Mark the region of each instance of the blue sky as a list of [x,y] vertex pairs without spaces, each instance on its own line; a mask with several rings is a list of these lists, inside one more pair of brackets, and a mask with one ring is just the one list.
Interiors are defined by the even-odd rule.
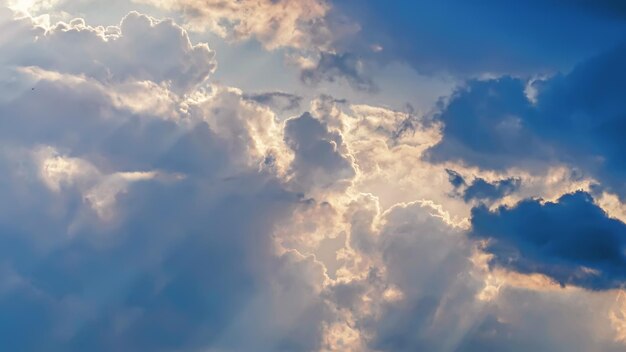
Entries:
[[626,347],[626,102],[626,7],[620,1],[520,1],[188,0],[1,0],[0,5],[0,223],[0,346],[6,351],[204,351],[422,351],[445,352],[512,351],[624,351]]

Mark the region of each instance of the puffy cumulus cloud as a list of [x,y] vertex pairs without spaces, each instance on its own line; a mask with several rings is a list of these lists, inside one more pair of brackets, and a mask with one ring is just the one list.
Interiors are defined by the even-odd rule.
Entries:
[[[623,198],[625,193],[623,178],[625,171],[621,157],[625,150],[622,136],[626,107],[621,97],[626,90],[622,66],[626,53],[626,47],[620,47],[581,63],[570,73],[526,84],[523,80],[505,77],[486,81],[471,81],[464,87],[458,90],[435,117],[443,123],[443,140],[429,151],[429,161],[453,160],[485,169],[502,170],[514,167],[539,170],[555,163],[562,163],[578,170],[583,176],[595,178],[606,191],[617,194]],[[533,101],[527,97],[528,87],[534,88]]]
[[[273,111],[248,100],[239,89],[232,88],[216,87],[211,95],[195,100],[189,109],[189,113],[201,115],[203,119],[214,132],[222,137],[231,154],[245,156],[241,160],[242,166],[255,166],[261,169],[270,169],[282,176],[287,171],[288,165],[294,157],[283,140],[283,127],[277,120]],[[233,170],[234,174],[229,176],[236,177],[237,170]]]
[[[340,320],[329,326],[325,341],[336,350],[450,350],[471,351],[508,349],[521,351],[533,346],[538,351],[598,350],[619,351],[624,346],[615,339],[623,320],[614,324],[611,303],[617,293],[608,291],[603,297],[584,291],[567,292],[547,279],[539,280],[531,275],[515,275],[479,265],[476,256],[481,253],[465,235],[463,217],[469,215],[470,206],[462,200],[448,197],[453,188],[449,183],[446,167],[453,167],[464,174],[476,174],[478,194],[484,182],[505,193],[496,203],[514,204],[522,197],[535,194],[546,194],[553,198],[579,187],[589,188],[589,181],[562,167],[551,168],[546,174],[529,174],[521,169],[513,169],[510,174],[487,172],[455,164],[431,165],[423,160],[423,153],[440,141],[442,128],[438,123],[402,112],[364,105],[353,105],[326,96],[312,102],[311,114],[340,132],[359,169],[346,195],[321,203],[310,200],[308,209],[300,214],[299,227],[288,232],[306,234],[306,240],[290,238],[287,245],[314,255],[326,267],[330,282],[326,292]],[[565,323],[556,317],[569,315],[583,316],[594,324],[591,334],[584,323]],[[549,321],[563,329],[547,329],[539,326],[538,321]],[[444,207],[429,202],[410,202],[415,199],[434,199]],[[508,194],[508,184],[515,185],[516,193]],[[542,308],[545,304],[556,308],[551,311]],[[314,219],[326,219],[322,224]]]
[[[160,22],[135,13],[128,15],[118,30],[92,28],[78,20],[41,29],[28,18],[13,19],[5,10],[1,26],[12,34],[0,54],[6,80],[0,81],[1,91],[12,92],[0,100],[1,141],[0,146],[0,246],[2,278],[0,282],[0,341],[7,349],[24,351],[139,350],[169,351],[178,350],[318,350],[323,344],[326,322],[333,322],[332,310],[321,294],[325,277],[321,263],[293,251],[275,249],[274,232],[297,209],[308,205],[301,195],[293,192],[284,177],[295,154],[284,142],[283,128],[271,110],[245,98],[238,89],[208,86],[204,75],[214,69],[212,54],[205,45],[191,45],[184,31],[169,21]],[[341,145],[324,128],[317,138]],[[85,57],[59,59],[80,49]],[[159,61],[157,48],[165,49],[175,46]],[[304,151],[311,146],[305,139],[299,141]],[[124,36],[135,41],[121,46]],[[191,53],[196,52],[204,59],[196,61]],[[316,161],[304,157],[305,162],[314,165]],[[116,33],[113,38],[104,33],[110,30]]]
[[202,83],[215,68],[214,54],[204,42],[192,45],[185,30],[169,20],[158,21],[148,16],[133,12],[124,17],[119,26],[99,27],[88,26],[82,19],[75,19],[67,23],[60,22],[47,28],[35,24],[29,16],[14,20],[12,12],[4,8],[0,14],[4,31],[12,34],[0,43],[1,50],[5,53],[0,60],[6,66],[32,66],[63,73],[84,74],[104,82],[124,82],[128,80],[144,80],[167,85],[175,92],[180,94],[188,92]]
[[322,47],[327,46],[332,34],[326,23],[325,17],[331,5],[324,0],[306,0],[302,1],[280,0],[252,0],[234,1],[212,0],[134,0],[138,2],[149,3],[169,10],[182,11],[190,27],[199,30],[208,29],[224,37],[237,40],[252,38],[259,40],[267,49],[273,49],[281,47],[288,47],[308,50],[312,47]]
[[518,190],[521,185],[521,178],[508,178],[491,183],[483,178],[477,177],[469,184],[467,184],[463,176],[454,170],[446,169],[451,184],[455,189],[455,193],[463,198],[467,202],[474,200],[491,201],[500,199]]
[[626,225],[618,220],[610,218],[601,208],[594,204],[590,194],[579,192],[562,196],[556,203],[548,202],[543,204],[538,200],[525,200],[510,208],[501,207],[492,212],[483,206],[472,209],[472,227],[471,236],[486,241],[484,250],[492,255],[491,264],[524,273],[540,273],[548,276],[562,285],[574,285],[596,290],[624,287],[624,268],[626,264],[625,250],[626,246]]
[[375,106],[351,104],[342,100],[337,100],[327,96],[323,96],[312,102],[311,113],[331,128],[340,131],[357,168],[357,174],[353,181],[352,192],[373,194],[378,198],[383,209],[387,209],[396,204],[425,199],[444,205],[456,222],[462,222],[469,214],[470,207],[461,200],[448,197],[453,188],[449,185],[445,170],[446,166],[432,165],[422,159],[424,151],[438,142],[440,138],[440,128],[437,123],[432,123],[420,116]]

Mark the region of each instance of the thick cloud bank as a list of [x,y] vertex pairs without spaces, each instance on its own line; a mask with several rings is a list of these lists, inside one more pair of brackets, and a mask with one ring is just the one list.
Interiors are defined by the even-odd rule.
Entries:
[[501,170],[513,167],[521,167],[538,170],[552,163],[561,162],[580,169],[587,175],[598,179],[606,189],[626,197],[626,165],[623,161],[626,145],[623,137],[626,132],[626,104],[623,97],[626,92],[626,75],[622,65],[626,57],[626,46],[622,46],[581,63],[570,74],[556,76],[543,81],[535,81],[529,86],[521,79],[506,77],[484,81],[471,81],[457,91],[436,117],[443,125],[443,140],[429,151],[430,160],[439,162],[452,160],[487,169]]
[[489,263],[524,273],[541,273],[555,280],[562,285],[575,285],[597,290],[623,287],[626,283],[626,225],[618,220],[609,218],[603,210],[593,203],[591,196],[582,192],[562,196],[556,203],[548,202],[544,204],[537,200],[525,200],[511,208],[501,207],[492,212],[483,206],[472,209],[472,237],[486,240],[485,250],[494,255]]

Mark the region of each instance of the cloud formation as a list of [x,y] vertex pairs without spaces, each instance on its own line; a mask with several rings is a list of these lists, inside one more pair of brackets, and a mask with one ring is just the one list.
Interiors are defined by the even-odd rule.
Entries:
[[136,0],[136,2],[149,3],[170,10],[182,11],[190,27],[196,29],[208,29],[226,38],[237,40],[252,38],[259,40],[267,49],[275,49],[281,47],[288,47],[303,49],[327,45],[331,34],[325,22],[325,17],[330,5],[324,0],[305,0],[301,1],[279,0],[248,0],[238,1],[208,0]]
[[521,185],[521,180],[518,178],[508,178],[491,183],[484,179],[479,177],[476,178],[468,185],[462,175],[450,169],[446,169],[451,184],[454,188],[456,193],[462,197],[467,202],[474,200],[492,201],[500,199],[518,190]]
[[[556,285],[552,287],[525,276],[498,281],[499,271],[488,275],[497,282],[492,283],[483,276],[489,270],[472,264],[478,261],[474,247],[461,228],[448,224],[449,219],[441,209],[426,202],[398,205],[384,212],[376,208],[376,199],[365,195],[353,202],[348,212],[350,225],[349,240],[353,249],[361,253],[366,261],[352,263],[363,268],[363,275],[348,282],[334,285],[331,292],[335,304],[354,321],[353,325],[361,331],[363,342],[355,350],[392,351],[412,351],[419,350],[476,352],[486,350],[525,351],[529,349],[540,351],[582,351],[597,349],[605,351],[618,351],[624,348],[615,338],[609,314],[614,308],[611,293],[603,297],[588,291],[564,291]],[[589,327],[595,331],[590,335]]]
[[[342,5],[318,1],[149,1],[175,16],[184,13],[183,26],[132,11],[113,27],[90,26],[83,18],[48,24],[47,20],[0,9],[0,27],[10,40],[0,39],[0,312],[0,346],[17,351],[416,351],[623,351],[626,338],[626,301],[623,297],[624,223],[612,217],[625,213],[619,198],[606,192],[619,190],[622,107],[621,49],[587,61],[568,74],[533,80],[509,77],[468,81],[429,113],[426,106],[399,111],[370,102],[376,81],[366,79],[373,56],[390,50],[379,35],[349,44],[351,20],[340,26]],[[234,40],[256,39],[268,50],[281,50],[304,60],[304,78],[312,83],[344,79],[355,88],[358,104],[331,96],[321,89],[302,86],[297,75],[288,91],[271,86],[257,94],[211,81],[217,63],[212,49],[200,40],[208,29]],[[466,74],[483,70],[476,59],[500,50],[468,55],[468,63],[440,62]],[[578,188],[593,189],[596,200],[584,192],[561,195]],[[439,58],[450,43],[443,43],[431,58]],[[32,2],[42,11],[56,3]],[[506,66],[487,62],[496,71]],[[402,42],[408,34],[387,40]]]
[[[437,162],[452,160],[487,169],[500,170],[516,167],[540,170],[551,163],[560,162],[582,170],[585,174],[598,179],[606,189],[623,197],[626,193],[623,177],[626,171],[620,157],[626,151],[622,136],[626,108],[621,97],[626,90],[622,64],[626,54],[626,47],[621,46],[580,64],[570,73],[534,82],[529,86],[521,79],[506,77],[483,81],[471,81],[457,91],[435,117],[444,124],[442,141],[429,151],[429,159]],[[534,96],[528,97],[528,89],[535,90]]]
[[[215,68],[214,54],[205,43],[192,45],[186,32],[170,20],[158,21],[145,15],[133,12],[124,17],[119,26],[99,27],[87,26],[83,19],[76,19],[68,23],[59,23],[50,28],[33,25],[28,18],[12,21],[12,13],[4,9],[0,15],[7,31],[11,31],[13,40],[1,42],[6,54],[1,58],[4,65],[36,66],[43,69],[72,74],[85,74],[102,82],[116,82],[120,83],[130,80],[149,81],[159,84],[166,84],[176,93],[185,93],[202,83]],[[27,42],[26,37],[35,39]]]
[[489,263],[523,273],[541,273],[553,279],[562,285],[574,285],[596,290],[623,288],[626,278],[623,274],[626,266],[626,225],[620,221],[609,217],[601,208],[594,204],[590,194],[578,192],[562,196],[557,202],[542,203],[538,200],[525,200],[511,208],[501,207],[492,212],[482,205],[472,210],[472,237],[486,240],[485,250],[493,256]]
[[285,124],[285,142],[294,152],[294,159],[292,165],[294,176],[294,183],[306,189],[320,188],[324,189],[338,185],[344,188],[355,174],[354,167],[345,147],[342,137],[339,133],[330,131],[325,124],[308,113],[304,113],[299,117],[287,120]]
[[[321,347],[324,320],[332,319],[320,293],[324,276],[321,264],[294,251],[275,253],[273,239],[274,229],[303,203],[302,196],[289,190],[280,175],[283,153],[289,153],[271,110],[246,100],[238,90],[219,87],[204,90],[206,76],[215,66],[207,44],[191,45],[185,31],[169,21],[162,22],[131,12],[112,38],[80,21],[55,25],[46,32],[26,18],[3,17],[2,26],[16,32],[3,58],[10,80],[2,80],[3,91],[19,87],[0,104],[2,131],[0,166],[2,171],[0,230],[3,276],[0,286],[2,345],[14,351],[131,350],[194,350],[208,347],[223,350],[313,350]],[[83,57],[59,60],[69,47],[82,50]],[[155,58],[156,47],[166,51],[164,60]],[[271,154],[275,161],[271,167],[263,162]],[[29,50],[15,49],[22,44]]]

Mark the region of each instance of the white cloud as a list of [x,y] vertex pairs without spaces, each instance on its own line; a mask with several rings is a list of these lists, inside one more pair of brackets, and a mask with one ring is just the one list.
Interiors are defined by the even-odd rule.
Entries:
[[149,3],[169,10],[182,11],[185,15],[189,27],[198,30],[208,29],[224,37],[237,40],[252,38],[259,40],[267,49],[273,49],[281,47],[289,47],[308,50],[312,47],[323,47],[327,45],[332,34],[325,22],[325,16],[329,10],[330,6],[325,0],[276,1],[270,0],[252,0],[234,1],[212,0],[134,0],[138,2]]
[[151,17],[134,12],[128,14],[118,26],[100,27],[89,26],[80,17],[67,23],[60,22],[45,28],[34,23],[30,17],[12,19],[12,13],[5,10],[0,15],[3,30],[11,35],[12,40],[0,40],[0,47],[5,53],[0,60],[6,66],[34,66],[47,70],[79,75],[85,75],[103,82],[124,82],[128,80],[145,80],[167,85],[176,93],[183,94],[202,84],[211,72],[215,69],[214,54],[205,43],[191,44],[186,31],[169,20],[159,21]]

